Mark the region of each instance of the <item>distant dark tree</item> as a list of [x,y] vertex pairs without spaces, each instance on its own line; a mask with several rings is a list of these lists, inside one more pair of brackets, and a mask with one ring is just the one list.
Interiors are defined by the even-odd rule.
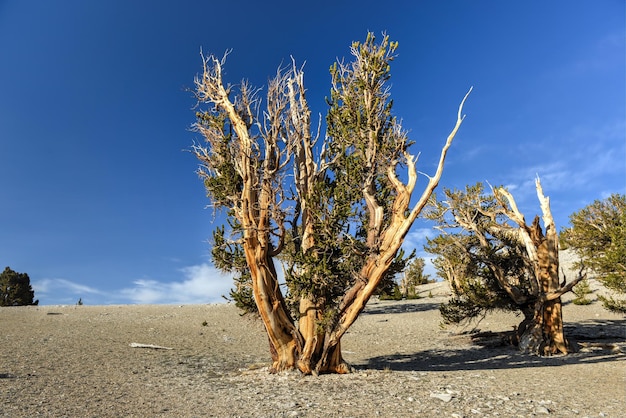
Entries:
[[[579,267],[584,265],[596,274],[598,280],[611,290],[623,296],[626,292],[626,195],[614,194],[603,200],[597,200],[579,211],[570,215],[570,222],[572,226],[561,231],[560,238],[561,242],[574,250],[581,259]],[[606,298],[600,297],[605,307],[613,311],[626,313],[626,300],[613,297]]]
[[0,306],[11,306],[34,305],[38,305],[38,300],[34,300],[34,292],[30,284],[30,279],[27,273],[18,273],[7,267],[0,275]]

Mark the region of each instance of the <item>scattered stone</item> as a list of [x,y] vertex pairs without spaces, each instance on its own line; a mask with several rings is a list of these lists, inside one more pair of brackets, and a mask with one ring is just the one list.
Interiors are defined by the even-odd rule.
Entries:
[[[507,417],[626,417],[626,407],[623,403],[623,354],[597,349],[561,358],[526,357],[509,348],[479,348],[450,342],[450,335],[439,331],[440,316],[432,301],[398,302],[415,308],[410,312],[384,313],[379,304],[375,315],[364,314],[345,338],[347,360],[355,365],[356,373],[346,375],[305,376],[296,371],[270,374],[268,365],[272,363],[262,322],[242,319],[234,306],[203,306],[178,308],[176,317],[171,315],[172,306],[88,307],[70,312],[62,308],[51,309],[66,316],[44,321],[45,311],[22,308],[0,310],[1,331],[0,370],[0,415],[18,418],[36,416],[83,416],[85,410],[101,411],[103,416],[189,416],[314,418],[327,416],[364,417],[452,417],[456,418]],[[590,321],[590,308],[567,304],[566,318],[592,337],[612,326],[617,330],[624,322],[602,312],[602,322]],[[173,351],[147,351],[128,350],[128,342],[144,340],[174,347]],[[558,387],[544,386],[542,382],[553,373],[563,384]],[[623,339],[601,338],[602,342],[618,344],[625,353],[626,345]],[[376,322],[383,314],[390,320],[381,328]],[[504,323],[493,331],[508,329]],[[519,318],[510,316],[512,323],[519,323]],[[204,333],[202,338],[197,337],[199,329]],[[198,328],[206,319],[208,326]],[[379,344],[371,344],[374,335]],[[581,385],[586,380],[594,385]]]
[[451,401],[453,397],[452,394],[448,393],[430,393],[430,397],[439,399],[446,403]]
[[550,414],[550,410],[547,408],[543,406],[539,406],[535,408],[535,413],[538,414],[544,414],[548,415]]

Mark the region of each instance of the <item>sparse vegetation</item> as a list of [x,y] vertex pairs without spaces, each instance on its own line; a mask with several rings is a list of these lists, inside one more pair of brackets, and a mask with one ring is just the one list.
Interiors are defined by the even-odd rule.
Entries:
[[402,279],[400,285],[403,295],[407,299],[415,299],[420,298],[417,288],[421,285],[429,283],[430,279],[429,275],[424,274],[425,260],[422,258],[414,258],[408,265],[402,275]]
[[575,286],[572,290],[576,297],[571,302],[578,305],[589,305],[592,301],[586,296],[592,293],[588,280],[589,279],[585,278]]
[[387,293],[385,292],[380,294],[379,298],[381,299],[379,300],[401,300],[403,299],[403,295],[401,290],[399,286],[396,284],[392,287],[392,291],[391,293]]

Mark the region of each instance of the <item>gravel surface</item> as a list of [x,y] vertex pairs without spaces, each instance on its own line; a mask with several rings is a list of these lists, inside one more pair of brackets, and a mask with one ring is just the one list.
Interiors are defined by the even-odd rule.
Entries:
[[[229,305],[158,306],[137,305],[117,306],[53,306],[0,308],[0,416],[13,417],[47,416],[52,417],[214,417],[426,417],[535,416],[626,417],[625,318],[605,311],[597,301],[585,307],[566,302],[564,310],[567,337],[583,343],[581,351],[569,355],[546,358],[524,355],[507,346],[477,345],[468,332],[472,328],[442,327],[437,307],[445,299],[446,289],[438,283],[422,290],[435,296],[412,301],[390,302],[373,300],[343,340],[344,357],[356,368],[355,374],[304,376],[296,372],[268,375],[269,354],[267,340],[260,322],[239,315],[237,308]],[[478,326],[482,331],[505,332],[520,321],[513,314],[488,315]],[[141,347],[152,344],[163,348]]]

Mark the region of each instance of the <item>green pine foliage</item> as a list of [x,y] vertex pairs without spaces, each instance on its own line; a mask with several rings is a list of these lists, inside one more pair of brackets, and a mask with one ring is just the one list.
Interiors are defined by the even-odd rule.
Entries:
[[38,305],[39,300],[34,300],[34,292],[30,284],[30,279],[28,274],[15,272],[7,266],[4,271],[0,274],[0,306],[13,306],[34,305]]
[[592,293],[592,291],[590,287],[589,282],[587,278],[585,278],[574,287],[572,291],[576,297],[571,302],[577,305],[589,305],[592,301],[586,296]]
[[605,286],[617,295],[609,297],[599,297],[606,308],[614,311],[626,313],[626,300],[619,298],[626,293],[626,195],[614,194],[603,200],[598,200],[569,216],[571,227],[562,230],[560,236],[560,241],[576,252],[581,259],[579,267],[583,266],[590,269]]
[[[530,296],[530,285],[524,249],[520,244],[505,233],[500,232],[493,226],[506,224],[505,216],[492,212],[497,205],[495,197],[490,194],[486,194],[482,182],[461,190],[444,189],[446,205],[433,197],[426,217],[437,222],[440,230],[445,232],[432,239],[428,239],[424,249],[437,257],[433,262],[438,275],[448,281],[453,294],[452,298],[440,306],[440,312],[446,324],[468,321],[495,310],[516,311],[520,309],[501,286],[492,267],[497,266],[507,279],[512,281],[521,293]],[[462,216],[472,220],[474,228],[481,231],[480,237],[473,231],[462,228],[455,222],[455,216]]]
[[381,300],[394,300],[398,301],[403,299],[403,295],[401,290],[399,286],[395,283],[391,286],[390,290],[387,289],[380,293],[379,298]]

